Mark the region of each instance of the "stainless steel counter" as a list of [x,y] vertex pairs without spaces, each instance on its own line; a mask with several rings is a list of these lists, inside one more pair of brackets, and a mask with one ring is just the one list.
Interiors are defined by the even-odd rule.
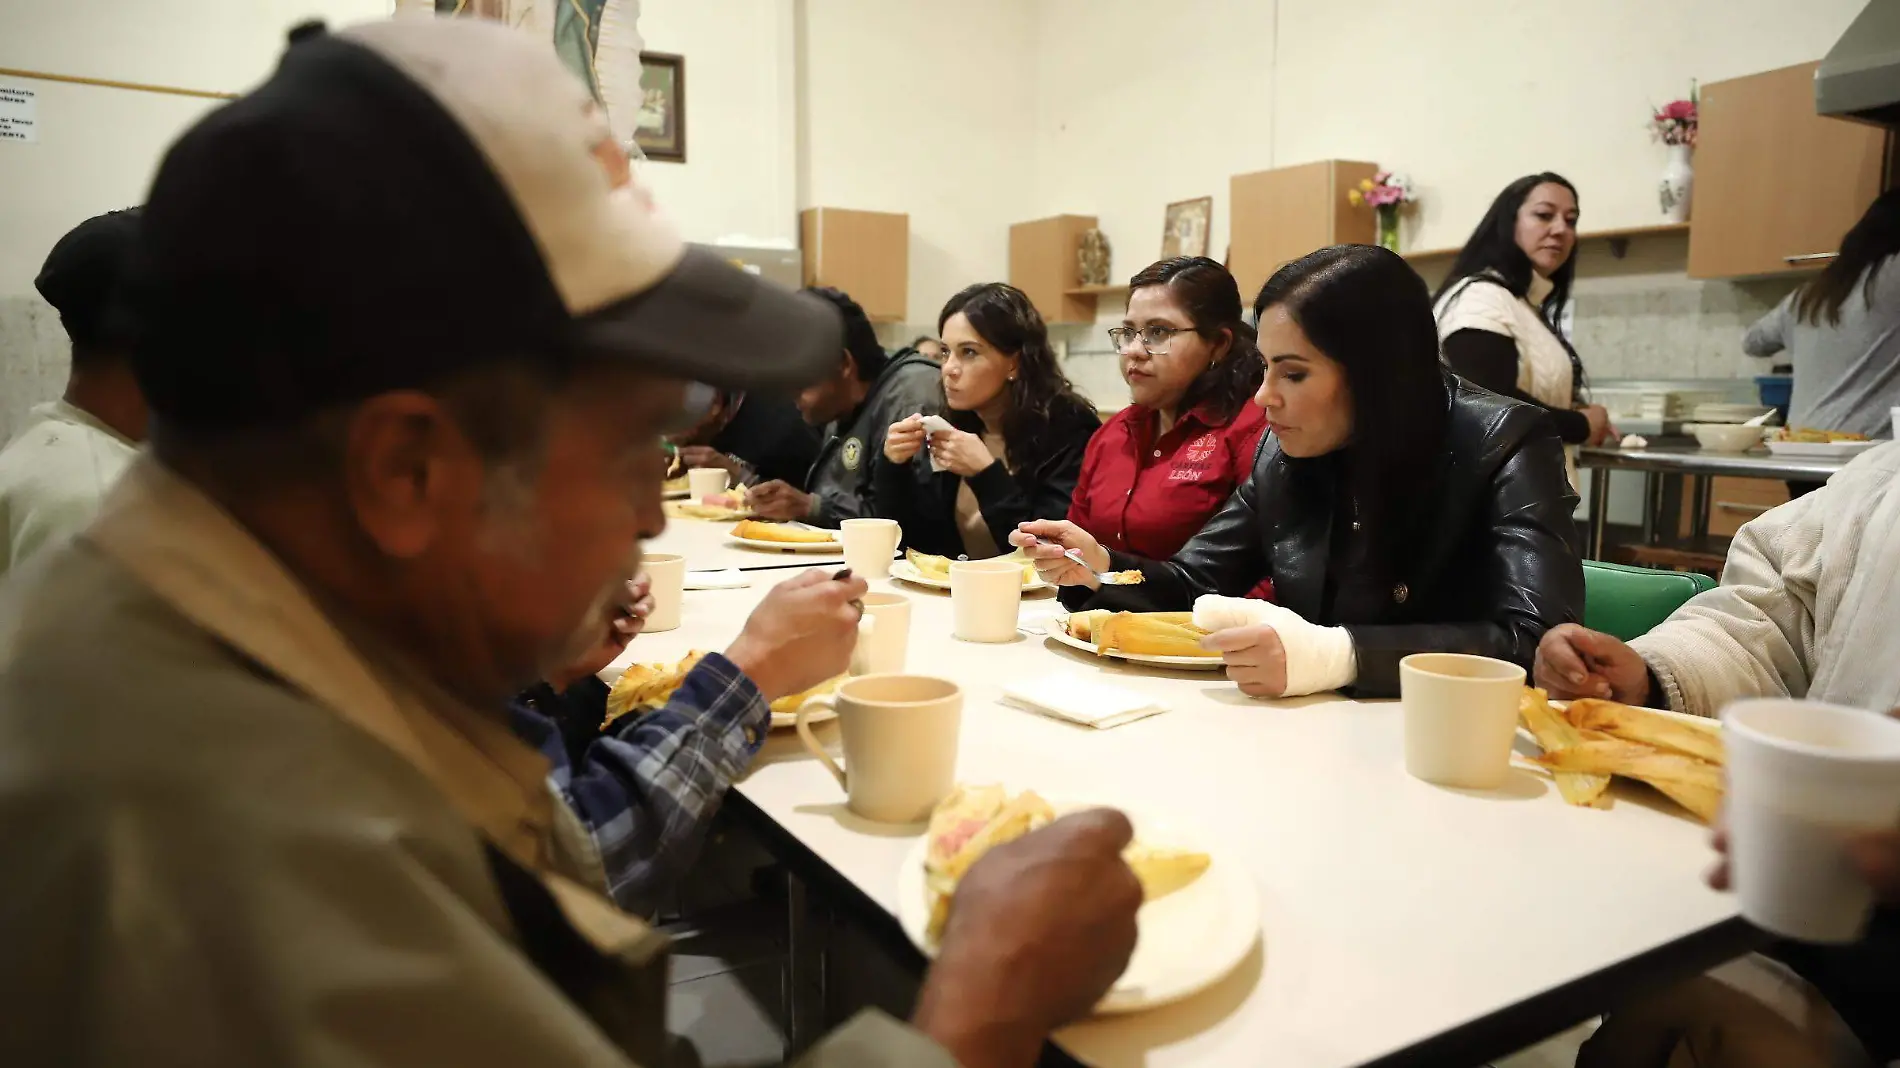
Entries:
[[1608,508],[1610,473],[1617,470],[1641,472],[1645,480],[1645,539],[1659,541],[1666,526],[1672,539],[1680,521],[1666,503],[1675,494],[1662,492],[1663,481],[1675,485],[1685,477],[1691,506],[1691,543],[1702,544],[1707,540],[1713,477],[1732,477],[1815,482],[1823,482],[1847,464],[1851,458],[1834,459],[1778,457],[1762,446],[1740,454],[1705,450],[1694,444],[1663,443],[1640,449],[1599,447],[1579,449],[1577,466],[1592,469],[1589,519],[1585,550],[1586,558],[1601,559]]

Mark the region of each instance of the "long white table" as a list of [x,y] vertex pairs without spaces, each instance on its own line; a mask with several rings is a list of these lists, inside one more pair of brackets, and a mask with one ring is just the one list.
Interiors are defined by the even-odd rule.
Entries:
[[[1084,1062],[1103,1065],[1321,1065],[1474,1063],[1520,1048],[1663,982],[1688,976],[1749,949],[1759,938],[1738,919],[1734,899],[1707,889],[1700,874],[1710,858],[1705,829],[1646,788],[1617,785],[1610,811],[1571,808],[1542,774],[1519,768],[1500,792],[1470,792],[1433,787],[1404,773],[1399,706],[1326,696],[1280,701],[1249,700],[1217,673],[1160,672],[1118,665],[1032,637],[1004,645],[970,645],[951,638],[948,595],[880,581],[913,599],[909,669],[957,679],[967,692],[957,776],[1135,807],[1201,826],[1250,868],[1259,888],[1263,942],[1237,972],[1203,994],[1155,1011],[1083,1023],[1057,1035],[1058,1045]],[[895,910],[898,871],[918,833],[866,826],[846,815],[835,781],[781,730],[736,793],[732,806],[769,822],[767,838],[856,898],[864,923],[887,923]],[[999,705],[1001,687],[1012,680],[1054,671],[1101,675],[1164,700],[1173,711],[1107,732],[1077,727]],[[725,645],[770,585],[798,572],[765,572],[751,589],[689,595],[681,629],[635,640],[627,660],[663,660]],[[1053,599],[1025,599],[1024,615],[1055,608]]]
[[648,552],[677,554],[686,558],[690,570],[743,569],[747,570],[805,566],[820,563],[838,564],[844,559],[841,552],[799,552],[766,550],[735,544],[730,540],[734,523],[669,517],[667,526],[660,536],[647,542],[644,547]]

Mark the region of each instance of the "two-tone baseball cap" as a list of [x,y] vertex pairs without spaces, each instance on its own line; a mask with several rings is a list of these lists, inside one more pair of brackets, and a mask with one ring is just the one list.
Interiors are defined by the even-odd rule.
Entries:
[[513,361],[557,371],[606,362],[721,387],[794,390],[835,372],[843,339],[838,315],[822,301],[749,275],[708,251],[688,247],[636,185],[597,105],[544,40],[477,18],[398,18],[330,33],[316,23],[297,28],[276,71],[258,88],[200,120],[168,150],[152,186],[127,294],[139,329],[133,365],[161,427],[211,435],[270,425],[390,390],[423,388],[484,365]]

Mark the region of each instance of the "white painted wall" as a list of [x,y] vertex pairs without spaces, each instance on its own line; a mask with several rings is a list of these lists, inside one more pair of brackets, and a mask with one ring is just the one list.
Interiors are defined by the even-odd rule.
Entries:
[[651,161],[639,166],[639,180],[653,192],[657,205],[678,224],[687,240],[713,242],[728,237],[797,243],[796,83],[794,61],[792,0],[642,0],[638,27],[649,51],[678,53],[686,57],[686,164]]
[[1579,186],[1585,230],[1659,223],[1655,186],[1664,161],[1664,149],[1650,140],[1645,124],[1651,105],[1686,95],[1691,77],[1709,82],[1821,58],[1867,0],[1464,0],[1426,5],[1402,0],[1361,0],[1344,9],[1326,0],[1279,0],[1281,33],[1271,154],[1282,164],[1332,157],[1374,160],[1408,172],[1419,183],[1422,203],[1402,234],[1408,246],[1426,248],[1461,244],[1502,185],[1523,174],[1554,169]]
[[[340,24],[380,15],[389,9],[389,0],[106,0],[86,4],[60,0],[8,0],[0,6],[0,67],[218,91],[241,91],[261,80],[276,63],[289,27],[313,15]],[[164,147],[217,101],[6,77],[38,92],[39,142],[0,144],[0,297],[27,294],[44,254],[62,233],[87,217],[141,202]]]
[[909,318],[934,330],[936,314],[947,297],[969,283],[1007,278],[1007,226],[1033,216],[1036,186],[1033,115],[1037,65],[1048,59],[1037,47],[1036,7],[1030,0],[801,0],[800,204],[909,213],[910,219]]

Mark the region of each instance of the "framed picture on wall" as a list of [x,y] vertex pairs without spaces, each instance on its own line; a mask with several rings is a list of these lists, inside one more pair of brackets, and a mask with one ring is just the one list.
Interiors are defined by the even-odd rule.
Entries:
[[1168,204],[1166,209],[1161,259],[1181,256],[1206,256],[1208,251],[1212,204],[1212,196]]
[[642,101],[635,123],[635,140],[648,159],[684,163],[686,159],[684,57],[677,54],[642,52],[640,78]]

